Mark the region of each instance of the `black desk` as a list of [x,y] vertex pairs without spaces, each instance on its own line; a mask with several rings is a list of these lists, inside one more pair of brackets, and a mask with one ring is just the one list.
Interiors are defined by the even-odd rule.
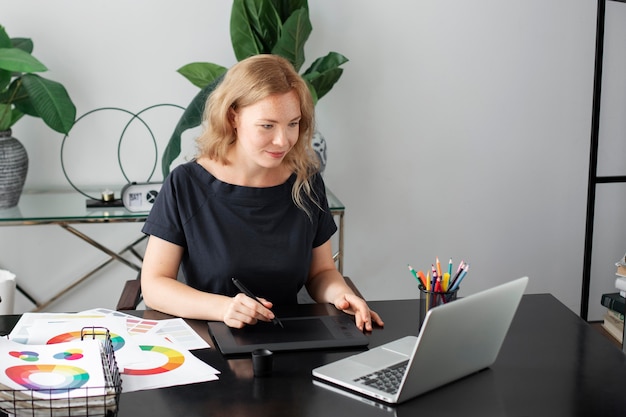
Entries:
[[[349,398],[314,385],[311,375],[312,368],[356,352],[352,350],[275,353],[273,376],[254,379],[249,357],[225,359],[215,348],[196,351],[196,355],[221,371],[219,381],[122,394],[119,416],[147,417],[244,416],[431,416],[603,416],[624,416],[626,412],[626,355],[551,295],[525,295],[498,359],[491,368],[387,410]],[[370,336],[370,346],[376,346],[407,334],[417,334],[411,318],[417,319],[419,302],[415,300],[370,302],[371,307],[381,314],[386,323],[385,329],[376,329]],[[193,327],[210,341],[205,323],[190,321]],[[0,325],[14,322],[18,316],[0,316]],[[150,318],[168,317],[149,311],[137,313]],[[324,305],[304,308],[326,309]]]

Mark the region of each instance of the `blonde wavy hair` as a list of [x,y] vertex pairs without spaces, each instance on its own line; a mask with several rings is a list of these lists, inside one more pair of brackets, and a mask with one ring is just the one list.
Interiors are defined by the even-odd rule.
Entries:
[[314,195],[311,181],[312,177],[319,169],[319,162],[311,145],[314,128],[314,103],[307,84],[297,72],[289,61],[277,55],[261,54],[242,60],[229,69],[224,78],[207,99],[203,115],[204,132],[196,139],[199,154],[226,165],[230,163],[227,157],[228,150],[237,141],[237,134],[231,123],[230,109],[237,110],[256,103],[271,95],[288,93],[293,90],[299,98],[301,115],[298,140],[283,161],[297,176],[292,188],[292,199],[298,207],[310,215],[304,196],[308,197],[315,205],[320,206]]

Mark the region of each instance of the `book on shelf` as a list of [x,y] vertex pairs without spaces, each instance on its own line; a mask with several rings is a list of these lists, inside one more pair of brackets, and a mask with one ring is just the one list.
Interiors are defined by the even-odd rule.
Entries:
[[623,324],[625,315],[616,311],[608,309],[607,310],[606,314],[611,316],[618,320]]
[[602,327],[618,341],[623,344],[624,326],[624,315],[613,310],[607,309],[602,323]]
[[602,294],[601,299],[601,304],[609,309],[625,315],[626,309],[626,298],[618,292],[608,293]]

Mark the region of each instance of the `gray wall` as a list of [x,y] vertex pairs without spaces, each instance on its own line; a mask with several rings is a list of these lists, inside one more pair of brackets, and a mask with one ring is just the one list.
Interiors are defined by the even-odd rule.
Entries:
[[[318,105],[318,126],[329,143],[329,164],[325,173],[326,183],[347,206],[345,272],[354,279],[368,299],[416,298],[418,290],[405,265],[427,268],[438,255],[443,261],[466,259],[472,266],[461,292],[466,295],[524,274],[530,276],[529,293],[551,292],[575,312],[579,312],[591,110],[596,2],[589,0],[430,0],[417,1],[310,0],[313,33],[307,45],[307,63],[333,49],[350,58],[341,81]],[[103,0],[3,1],[2,21],[10,35],[34,38],[36,56],[50,68],[49,77],[65,83],[77,105],[79,116],[98,107],[120,107],[134,112],[159,103],[186,105],[197,90],[174,71],[192,61],[209,61],[229,66],[235,62],[228,31],[230,1]],[[35,227],[25,226],[0,229],[0,267],[16,272],[19,282],[42,297],[104,258],[101,254],[55,226]],[[121,130],[128,119],[112,111],[80,122],[68,138],[64,158],[71,179],[84,188],[124,183],[115,157]],[[67,188],[59,157],[63,137],[32,118],[15,126],[14,133],[27,147],[31,160],[27,189]],[[626,239],[615,232],[614,212],[621,212],[621,205],[601,203],[597,211],[607,220],[596,228],[601,250],[595,258],[590,318],[600,319],[599,293],[613,290],[614,261],[626,251]],[[135,275],[125,266],[111,266],[50,308],[55,311],[114,306],[123,281]],[[133,180],[143,181],[154,159],[148,135],[138,129],[124,139],[122,158]],[[79,228],[118,249],[139,235],[139,224],[100,226],[82,224]],[[162,149],[179,114],[175,108],[162,108],[149,117]],[[603,154],[618,171],[624,159],[612,156],[626,145],[606,139]],[[193,155],[193,133],[186,135],[185,157]],[[618,53],[613,64],[616,83],[623,64]],[[25,300],[17,299],[18,309],[31,308]],[[603,193],[612,199],[619,186]],[[623,93],[610,100],[624,100]]]

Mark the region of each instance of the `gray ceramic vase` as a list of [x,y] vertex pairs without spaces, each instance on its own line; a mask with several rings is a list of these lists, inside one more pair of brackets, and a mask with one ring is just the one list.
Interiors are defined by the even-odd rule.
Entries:
[[24,185],[28,169],[28,156],[25,148],[17,139],[12,136],[12,131],[10,130],[0,131],[0,208],[11,208],[18,204]]

